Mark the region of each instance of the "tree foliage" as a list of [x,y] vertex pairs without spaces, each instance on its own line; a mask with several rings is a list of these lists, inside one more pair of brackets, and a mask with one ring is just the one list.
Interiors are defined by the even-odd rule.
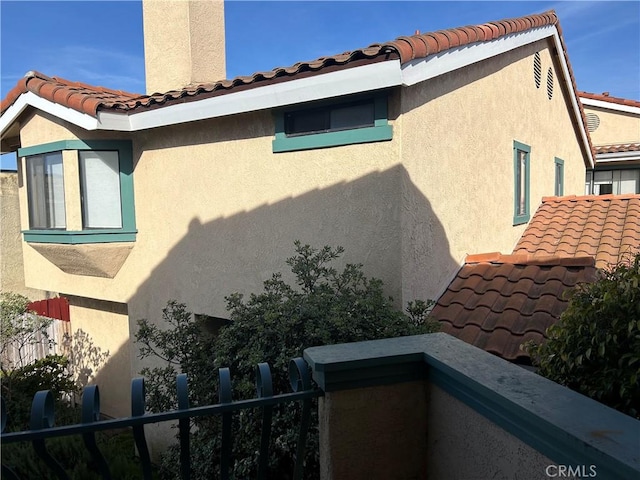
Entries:
[[[392,299],[384,295],[382,280],[364,276],[362,265],[347,264],[341,272],[331,265],[343,252],[342,247],[317,249],[295,242],[295,256],[285,260],[296,278],[296,285],[289,285],[278,272],[264,283],[264,291],[246,298],[237,292],[225,298],[231,321],[217,336],[204,334],[184,305],[171,301],[164,311],[164,321],[171,326],[171,330],[161,330],[146,320],[139,321],[140,328],[135,338],[141,344],[140,356],[164,360],[164,366],[144,369],[152,409],[158,411],[175,406],[175,375],[180,372],[188,373],[192,404],[201,405],[217,402],[217,368],[230,367],[235,399],[255,398],[255,370],[258,363],[267,362],[272,369],[274,394],[289,392],[288,366],[290,359],[302,355],[304,349],[313,346],[427,333],[437,330],[436,324],[425,319],[433,302],[417,301],[410,304],[406,315],[394,308]],[[272,478],[286,479],[291,475],[299,422],[299,409],[286,406],[274,411],[270,453],[270,469]],[[235,416],[233,473],[235,478],[251,478],[256,472],[260,418],[259,411],[244,411]],[[197,445],[193,462],[196,478],[211,478],[216,475],[220,433],[218,419],[196,420],[193,445]],[[313,408],[313,420],[305,462],[305,478],[318,478],[317,408]],[[171,450],[164,463],[165,478],[172,478],[179,463],[176,450]]]
[[568,307],[557,323],[548,329],[546,342],[540,345],[528,345],[527,348],[540,374],[627,414],[640,418],[640,387],[638,381],[640,377],[640,253],[630,261],[619,264],[609,271],[602,272],[600,278],[594,283],[580,285],[571,293]]

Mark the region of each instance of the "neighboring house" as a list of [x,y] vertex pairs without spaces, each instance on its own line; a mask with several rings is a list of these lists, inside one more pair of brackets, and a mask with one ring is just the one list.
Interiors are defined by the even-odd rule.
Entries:
[[442,323],[442,330],[462,340],[515,363],[531,365],[529,355],[519,347],[529,339],[538,343],[545,338],[546,329],[555,323],[568,304],[566,292],[579,283],[592,282],[597,278],[596,269],[606,269],[620,262],[629,261],[640,249],[640,195],[604,195],[598,196],[545,197],[510,256],[497,253],[469,256],[433,309],[431,316]]
[[17,293],[23,295],[32,300],[49,297],[51,293],[26,287],[25,282],[23,258],[23,244],[21,236],[20,211],[18,196],[18,172],[10,170],[1,170],[0,175],[0,291]]
[[594,170],[588,169],[585,185],[585,194],[635,194],[640,193],[640,101],[612,97],[606,92],[601,95],[584,92],[578,92],[586,114],[587,124],[596,154],[596,162]]
[[[23,183],[20,193],[26,279],[29,286],[59,291],[69,299],[72,325],[87,332],[113,355],[95,380],[104,387],[103,410],[112,415],[127,414],[129,378],[142,368],[130,341],[138,318],[159,319],[168,299],[184,302],[198,315],[226,318],[225,294],[258,292],[273,271],[282,271],[296,239],[315,246],[338,245],[345,247],[344,262],[363,263],[367,274],[381,278],[399,307],[414,299],[434,298],[444,289],[469,251],[510,250],[524,231],[534,208],[560,184],[567,195],[583,192],[586,169],[593,167],[592,147],[555,12],[411,36],[246,77],[207,83],[225,76],[222,2],[143,3],[148,95],[136,95],[29,72],[2,101],[0,124],[3,150],[17,151]],[[198,32],[202,22],[188,22],[189,16],[212,18],[205,32]],[[201,52],[189,47],[205,44]]]

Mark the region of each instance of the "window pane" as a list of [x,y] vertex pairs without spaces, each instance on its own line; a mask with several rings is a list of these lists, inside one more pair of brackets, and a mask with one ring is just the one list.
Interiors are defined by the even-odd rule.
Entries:
[[517,164],[517,173],[516,171],[517,179],[516,193],[517,203],[517,215],[526,215],[526,152],[519,150],[517,152],[518,159]]
[[563,195],[563,165],[559,163],[555,163],[555,196],[559,196]]
[[585,191],[585,195],[589,195],[593,194],[593,191],[591,187],[592,177],[592,173],[593,172],[590,171],[586,172]]
[[373,103],[368,103],[366,104],[356,105],[332,110],[330,116],[330,129],[335,130],[353,128],[360,128],[374,125],[374,108]]
[[286,120],[286,133],[291,134],[323,132],[329,129],[329,126],[326,120],[326,112],[321,110],[311,110],[313,111],[297,112],[288,114]]
[[620,175],[619,194],[633,194],[640,193],[640,170],[620,170]]
[[365,102],[353,104],[332,105],[287,113],[285,116],[285,134],[290,135],[320,133],[367,127],[371,127],[375,125],[375,115],[374,100],[372,99]]
[[32,229],[64,229],[66,225],[62,155],[61,151],[48,154],[35,156],[27,158],[27,181],[30,227]]
[[594,184],[593,189],[595,195],[600,195],[609,194],[613,193],[613,176],[612,171],[598,171],[594,173]]
[[121,228],[122,224],[118,153],[113,151],[79,151],[82,199],[83,228]]

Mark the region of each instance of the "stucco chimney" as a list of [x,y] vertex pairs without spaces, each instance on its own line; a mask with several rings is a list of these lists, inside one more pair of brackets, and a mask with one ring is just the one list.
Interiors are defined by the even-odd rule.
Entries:
[[224,7],[223,0],[143,0],[143,14],[146,88],[147,94],[180,89],[191,83],[213,82],[224,79],[226,74],[225,56]]

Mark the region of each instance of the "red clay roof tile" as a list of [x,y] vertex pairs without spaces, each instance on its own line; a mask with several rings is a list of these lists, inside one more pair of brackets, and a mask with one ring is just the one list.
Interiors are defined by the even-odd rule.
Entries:
[[640,101],[635,100],[609,96],[608,92],[604,92],[603,94],[596,94],[582,91],[578,91],[578,95],[583,98],[602,101],[617,104],[631,106],[636,107],[640,107]]
[[640,152],[640,143],[628,143],[626,144],[618,144],[602,145],[598,145],[594,146],[595,152],[597,154],[619,153],[628,152]]
[[622,195],[545,197],[516,246],[514,253],[531,255],[535,257],[544,256],[560,256],[564,257],[587,256],[594,257],[597,268],[605,268],[640,250],[640,195]]
[[439,299],[430,316],[441,323],[442,331],[508,360],[523,363],[530,363],[529,355],[519,347],[527,340],[539,342],[545,338],[546,329],[554,323],[567,305],[565,292],[579,283],[593,281],[596,277],[595,261],[592,257],[582,258],[540,257],[525,254],[513,255],[492,254],[468,256],[472,262],[467,262],[459,271],[457,276]]

